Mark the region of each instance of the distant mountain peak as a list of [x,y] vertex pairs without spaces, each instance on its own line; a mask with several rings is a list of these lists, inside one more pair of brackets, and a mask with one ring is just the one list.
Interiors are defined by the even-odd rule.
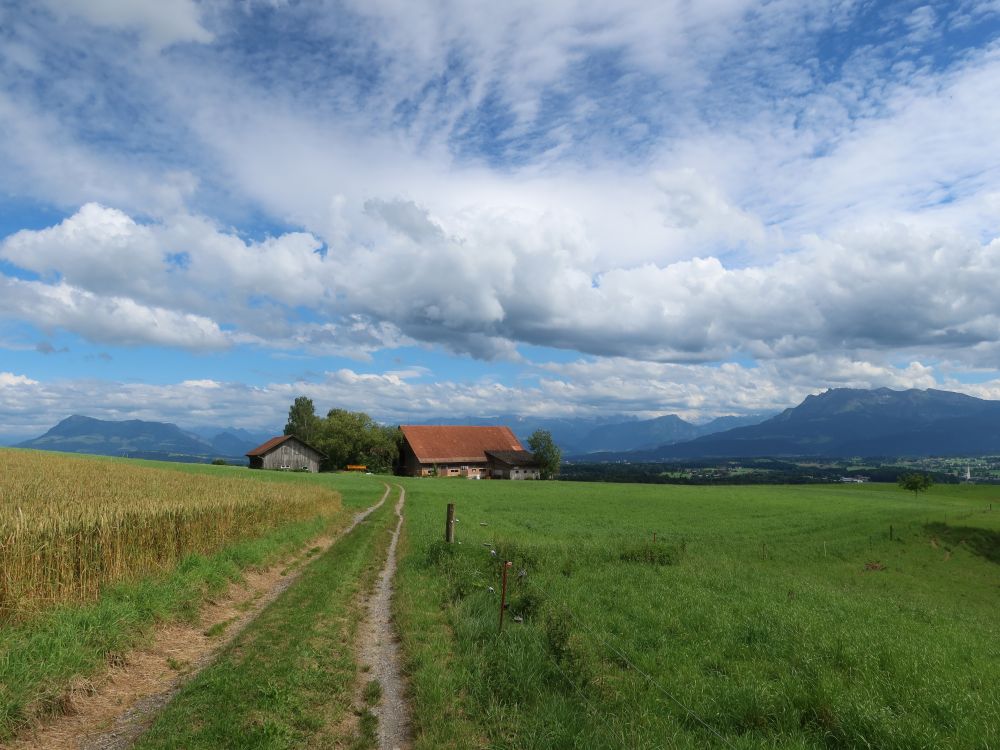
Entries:
[[175,424],[134,419],[117,421],[100,419],[76,414],[62,420],[41,436],[21,443],[18,447],[35,449],[117,456],[127,455],[174,460],[209,460],[214,457],[237,458],[255,445],[232,435],[218,444],[184,431]]
[[846,456],[972,455],[1000,452],[1000,403],[953,392],[933,389],[894,390],[885,387],[876,389],[837,388],[806,397],[801,404],[755,426],[737,428],[664,448],[655,453],[663,457]]

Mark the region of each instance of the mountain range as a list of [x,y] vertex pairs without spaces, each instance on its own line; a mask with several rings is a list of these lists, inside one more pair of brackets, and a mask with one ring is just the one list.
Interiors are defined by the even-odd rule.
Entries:
[[101,420],[75,414],[60,422],[40,437],[19,443],[16,447],[102,455],[125,456],[183,461],[207,461],[217,458],[232,460],[244,460],[244,454],[269,438],[236,428],[202,428],[201,432],[186,431],[173,424],[138,420],[116,421]]
[[604,451],[624,451],[647,450],[692,439],[737,427],[760,423],[772,415],[764,414],[719,417],[703,424],[694,424],[672,414],[646,420],[624,420],[620,417],[588,418],[550,418],[503,414],[489,417],[470,417],[429,420],[425,424],[452,425],[491,425],[500,424],[509,426],[523,444],[536,429],[548,430],[565,455],[589,454]]
[[[503,414],[489,417],[431,420],[427,424],[507,424],[523,442],[536,429],[548,429],[566,457],[576,461],[619,461],[646,462],[722,457],[807,457],[967,455],[1000,454],[1000,402],[939,390],[839,389],[808,397],[800,404],[773,416],[722,417],[698,426],[671,414],[648,420],[577,418],[542,418]],[[204,425],[187,431],[173,424],[135,420],[117,422],[72,415],[39,437],[22,443],[17,447],[108,455],[202,461],[221,458],[242,460],[245,453],[272,435]]]
[[606,453],[586,457],[590,460],[658,461],[691,458],[730,457],[809,457],[969,455],[1000,454],[1000,401],[985,400],[958,393],[931,389],[896,391],[886,388],[872,390],[830,389],[822,394],[807,397],[802,403],[756,425],[740,427],[650,450],[621,453]]
[[[178,460],[206,461],[218,458],[242,460],[245,453],[280,432],[256,433],[240,428],[203,425],[185,430],[174,424],[139,420],[111,421],[76,415],[63,420],[40,437],[19,443],[17,447],[57,451]],[[765,419],[765,415],[745,417],[723,417],[702,425],[692,424],[675,415],[668,415],[648,420],[634,420],[582,418],[537,418],[514,415],[502,415],[494,417],[429,420],[430,424],[508,424],[523,443],[537,429],[549,430],[565,454],[601,451],[626,451],[650,449],[709,434],[735,426],[753,424]]]

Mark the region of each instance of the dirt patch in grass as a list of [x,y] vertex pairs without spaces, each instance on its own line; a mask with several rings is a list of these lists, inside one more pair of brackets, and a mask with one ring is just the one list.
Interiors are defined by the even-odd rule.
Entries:
[[951,547],[964,545],[972,552],[995,564],[1000,564],[1000,531],[996,531],[979,527],[953,526],[943,523],[933,523],[926,525],[927,531]]
[[5,746],[5,750],[60,750],[65,749],[106,750],[129,747],[146,729],[157,711],[168,703],[185,682],[212,662],[220,651],[227,645],[274,600],[298,578],[305,560],[326,549],[352,529],[385,501],[390,491],[388,485],[379,503],[357,514],[349,525],[336,533],[311,540],[301,552],[286,558],[263,570],[246,571],[241,582],[230,585],[224,594],[210,601],[200,612],[196,623],[171,623],[157,628],[147,646],[118,657],[103,675],[76,681],[62,698],[59,714]]

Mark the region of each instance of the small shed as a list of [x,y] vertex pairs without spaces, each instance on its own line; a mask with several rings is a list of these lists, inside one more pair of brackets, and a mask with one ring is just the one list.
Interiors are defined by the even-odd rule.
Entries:
[[302,470],[307,470],[315,473],[319,471],[320,462],[327,456],[293,435],[287,435],[272,438],[246,454],[251,469]]
[[530,451],[524,450],[487,450],[485,453],[488,463],[491,478],[517,480],[534,479],[541,479],[541,466]]

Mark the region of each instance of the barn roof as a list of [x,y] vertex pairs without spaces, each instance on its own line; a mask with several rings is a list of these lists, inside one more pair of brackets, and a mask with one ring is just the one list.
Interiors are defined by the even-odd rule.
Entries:
[[403,425],[400,429],[420,463],[486,462],[486,451],[521,451],[523,447],[508,427],[500,426],[447,426]]
[[525,450],[486,450],[486,455],[512,467],[535,466],[539,466],[539,463],[532,452]]
[[295,440],[295,441],[319,454],[323,458],[327,458],[324,454],[304,441],[292,435],[284,435],[272,438],[248,452],[245,455],[249,457],[264,456],[281,445],[290,440]]

